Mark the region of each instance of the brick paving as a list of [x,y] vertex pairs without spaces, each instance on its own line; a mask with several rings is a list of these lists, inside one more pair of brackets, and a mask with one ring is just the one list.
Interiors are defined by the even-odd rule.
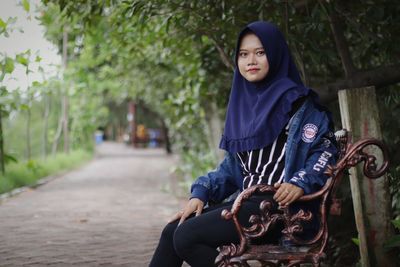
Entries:
[[163,150],[153,149],[133,149],[117,143],[104,143],[99,147],[96,158],[82,167],[52,180],[44,185],[5,200],[0,205],[0,267],[18,266],[147,266],[154,250],[161,230],[167,220],[181,205],[176,198],[164,191],[170,180],[169,170],[174,161],[173,157],[167,156]]

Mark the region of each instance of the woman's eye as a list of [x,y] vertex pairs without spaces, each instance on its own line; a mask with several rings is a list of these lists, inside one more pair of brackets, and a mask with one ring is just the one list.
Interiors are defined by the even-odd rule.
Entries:
[[239,55],[240,57],[244,57],[247,56],[247,53],[243,52],[240,52]]
[[265,55],[265,52],[263,51],[257,51],[257,55],[260,56],[261,56]]

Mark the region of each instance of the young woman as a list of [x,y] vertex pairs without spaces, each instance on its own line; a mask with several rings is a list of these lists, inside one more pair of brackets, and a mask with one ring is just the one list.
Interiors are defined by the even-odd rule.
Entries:
[[[203,207],[210,202],[219,202],[238,190],[242,190],[257,184],[265,184],[274,185],[277,190],[274,195],[255,195],[243,204],[239,214],[240,224],[249,225],[249,217],[253,214],[259,213],[259,205],[262,200],[269,199],[275,203],[273,209],[290,204],[293,209],[303,208],[313,211],[316,205],[310,204],[301,206],[293,201],[305,194],[309,194],[321,188],[328,177],[324,173],[327,166],[334,163],[337,151],[334,142],[331,119],[325,109],[317,104],[316,94],[304,86],[291,57],[290,52],[282,34],[274,24],[266,22],[253,22],[245,27],[239,34],[235,59],[236,67],[227,112],[224,133],[219,147],[227,151],[225,158],[215,170],[198,178],[191,187],[191,197],[184,209],[173,216],[163,231],[157,248],[150,264],[151,267],[170,267],[181,266],[184,261],[193,267],[204,267],[213,266],[218,252],[216,248],[222,245],[240,242],[233,221],[228,221],[221,218],[221,210],[232,207],[232,201],[205,208]],[[281,234],[278,226],[273,232],[259,241],[277,243]],[[305,238],[312,236],[317,221],[305,225]]]

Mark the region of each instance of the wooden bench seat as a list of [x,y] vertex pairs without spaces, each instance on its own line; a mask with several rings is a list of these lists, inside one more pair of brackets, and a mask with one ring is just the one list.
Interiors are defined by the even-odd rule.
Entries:
[[[266,200],[260,203],[260,215],[254,215],[250,217],[251,227],[244,227],[239,224],[237,215],[243,202],[254,194],[259,194],[265,192],[276,192],[272,186],[264,185],[258,185],[245,189],[236,199],[231,210],[224,210],[221,215],[225,220],[233,220],[240,238],[240,243],[220,247],[216,263],[220,267],[243,266],[248,267],[250,262],[258,262],[257,266],[298,266],[302,263],[310,263],[314,266],[320,266],[321,261],[326,257],[324,252],[327,244],[329,235],[327,222],[328,212],[333,215],[340,215],[340,201],[336,196],[336,192],[345,171],[363,161],[364,175],[372,180],[381,176],[388,170],[388,155],[387,150],[383,143],[378,140],[371,138],[362,139],[352,144],[349,140],[348,133],[345,129],[335,133],[340,152],[336,166],[328,166],[326,173],[330,177],[322,189],[312,194],[303,196],[298,201],[308,201],[320,199],[319,214],[314,214],[301,210],[294,214],[290,213],[288,207],[280,208],[278,212],[273,213],[269,211],[273,204]],[[280,245],[262,245],[256,244],[252,241],[267,234],[270,227],[278,222],[283,222],[282,240],[286,240]],[[303,230],[301,224],[310,220],[313,216],[319,216],[320,224],[318,232],[312,240],[301,240],[298,236]],[[376,146],[382,151],[383,161],[379,168],[375,156],[371,155],[366,151],[371,146]]]

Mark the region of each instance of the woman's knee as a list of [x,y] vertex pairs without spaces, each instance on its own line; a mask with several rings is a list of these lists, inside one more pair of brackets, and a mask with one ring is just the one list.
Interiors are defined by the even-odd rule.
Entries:
[[177,226],[177,224],[175,221],[174,223],[170,223],[165,226],[161,234],[160,242],[161,241],[168,241],[172,243],[175,230]]
[[181,258],[185,258],[186,252],[191,249],[192,245],[195,243],[194,239],[194,235],[193,231],[191,231],[186,223],[184,223],[177,227],[176,229],[173,236],[173,242],[174,248],[176,252]]

